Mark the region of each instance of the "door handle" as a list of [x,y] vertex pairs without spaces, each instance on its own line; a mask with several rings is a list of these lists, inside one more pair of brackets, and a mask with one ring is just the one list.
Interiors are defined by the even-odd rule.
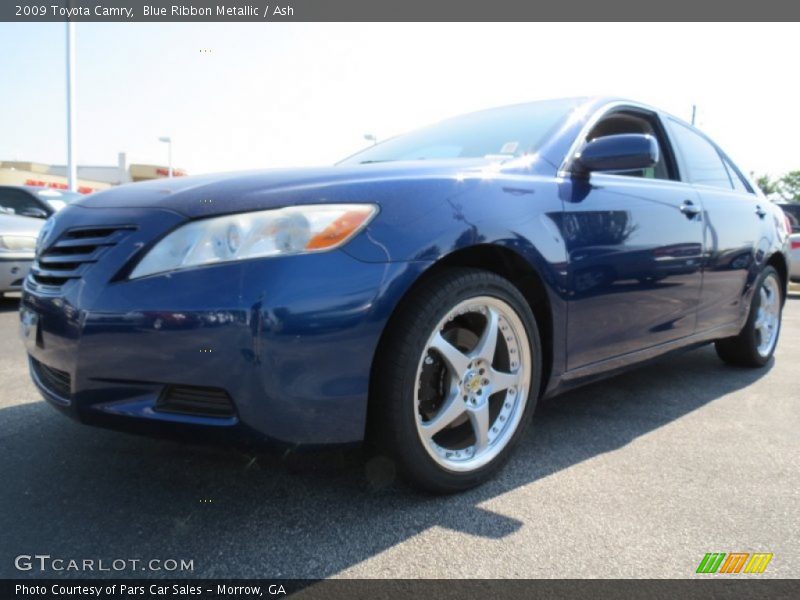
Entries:
[[755,209],[755,212],[758,217],[762,219],[766,216],[767,212],[759,205],[757,205]]
[[690,219],[692,219],[696,216],[701,212],[699,207],[695,206],[691,200],[685,200],[680,207],[680,211]]

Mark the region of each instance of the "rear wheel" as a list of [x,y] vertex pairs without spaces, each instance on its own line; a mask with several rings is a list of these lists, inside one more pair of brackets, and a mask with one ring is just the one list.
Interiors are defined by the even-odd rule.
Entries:
[[393,320],[376,365],[372,400],[373,436],[379,447],[395,461],[403,474],[414,484],[435,492],[454,492],[477,485],[497,471],[518,439],[534,407],[541,374],[541,354],[538,330],[531,310],[521,293],[508,281],[492,273],[473,269],[455,269],[425,283],[402,308]]
[[738,366],[761,367],[767,363],[774,353],[780,331],[783,303],[781,278],[773,267],[767,266],[761,274],[756,283],[756,290],[753,296],[749,317],[743,329],[737,336],[720,340],[715,343],[717,353],[724,362]]

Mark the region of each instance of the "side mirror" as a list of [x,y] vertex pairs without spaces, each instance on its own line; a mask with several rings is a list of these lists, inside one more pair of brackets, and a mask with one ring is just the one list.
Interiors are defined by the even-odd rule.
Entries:
[[29,217],[44,219],[48,218],[48,213],[43,209],[35,207],[31,207],[24,209],[18,213],[19,215]]
[[619,171],[643,169],[654,166],[659,161],[659,149],[657,141],[653,136],[644,134],[617,134],[594,139],[586,144],[580,154],[576,155],[571,171],[576,175],[587,176],[594,171]]

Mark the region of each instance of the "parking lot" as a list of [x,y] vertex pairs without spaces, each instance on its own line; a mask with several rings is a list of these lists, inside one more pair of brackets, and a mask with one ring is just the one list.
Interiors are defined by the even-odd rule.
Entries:
[[417,493],[394,481],[382,464],[367,461],[358,450],[296,456],[251,455],[232,449],[187,445],[95,429],[68,420],[46,405],[29,382],[22,343],[17,338],[17,300],[0,299],[0,577],[30,576],[14,569],[15,555],[43,554],[70,559],[193,559],[193,573],[123,572],[117,575],[228,577],[691,577],[706,552],[770,552],[775,555],[762,577],[797,577],[800,560],[800,293],[788,298],[776,359],[761,372],[724,366],[708,346],[573,392],[539,407],[534,424],[501,476],[480,488],[454,497],[435,497]]

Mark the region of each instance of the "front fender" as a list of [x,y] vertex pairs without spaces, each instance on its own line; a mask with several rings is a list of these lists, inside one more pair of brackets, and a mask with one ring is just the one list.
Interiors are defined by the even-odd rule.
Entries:
[[544,277],[555,282],[567,259],[565,246],[553,216],[562,212],[562,203],[558,195],[557,183],[551,179],[523,175],[495,177],[484,175],[422,182],[394,182],[390,197],[379,200],[381,212],[365,230],[344,247],[344,251],[363,262],[401,262],[416,261],[435,262],[458,250],[481,244],[496,244],[512,249],[531,262]]
[[[564,242],[557,223],[563,208],[555,180],[526,175],[506,176],[499,178],[476,178],[439,181],[434,185],[403,196],[402,186],[393,186],[394,202],[380,201],[381,213],[362,233],[344,247],[344,251],[360,261],[388,263],[401,262],[418,265],[414,280],[404,279],[402,293],[394,297],[397,301],[392,308],[410,291],[416,278],[452,256],[459,265],[458,256],[462,251],[501,248],[519,257],[540,279],[547,295],[552,337],[552,368],[549,388],[556,385],[564,367],[566,319],[567,269],[568,259]],[[486,265],[503,274],[506,265]],[[480,253],[484,256],[497,256],[492,253]]]

